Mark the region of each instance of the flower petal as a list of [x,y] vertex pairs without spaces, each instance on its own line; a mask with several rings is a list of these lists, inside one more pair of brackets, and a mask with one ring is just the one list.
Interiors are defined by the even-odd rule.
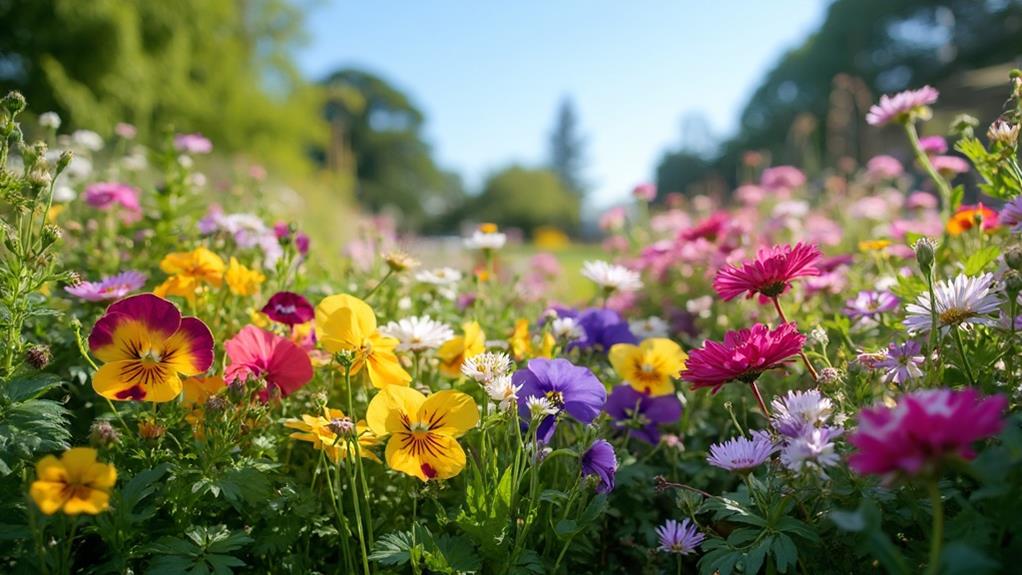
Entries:
[[464,451],[453,437],[436,433],[429,433],[427,439],[415,440],[411,433],[401,432],[393,436],[388,442],[386,450],[386,459],[389,467],[420,479],[425,482],[431,479],[446,479],[456,476],[465,467],[466,459]]
[[370,381],[376,388],[382,388],[391,385],[407,386],[413,379],[401,365],[397,357],[393,352],[376,350],[375,348],[365,361]]
[[406,430],[405,421],[410,419],[419,413],[420,408],[426,400],[425,396],[416,390],[408,387],[390,385],[385,387],[371,400],[367,410],[366,420],[369,427],[378,437],[391,433]]
[[68,499],[68,495],[65,490],[66,483],[62,482],[40,481],[32,482],[30,489],[30,494],[42,513],[47,515],[51,515],[61,508]]
[[122,360],[108,363],[102,366],[93,377],[93,387],[96,392],[111,400],[143,400],[157,402],[165,402],[173,400],[180,394],[182,387],[180,377],[169,368],[160,364],[147,363],[137,360]]
[[429,424],[430,431],[458,437],[477,425],[479,418],[478,408],[474,400],[467,394],[451,390],[443,390],[432,394],[427,398],[418,411],[417,418],[419,422]]
[[179,329],[165,342],[162,362],[183,375],[190,376],[205,372],[212,364],[214,357],[214,340],[211,332],[204,322],[194,317],[186,317],[181,320]]
[[100,359],[105,362],[138,357],[131,354],[138,350],[138,346],[161,343],[172,336],[179,328],[181,321],[180,313],[173,303],[151,294],[140,294],[119,301],[111,305],[104,316],[98,320],[89,337],[90,350]]

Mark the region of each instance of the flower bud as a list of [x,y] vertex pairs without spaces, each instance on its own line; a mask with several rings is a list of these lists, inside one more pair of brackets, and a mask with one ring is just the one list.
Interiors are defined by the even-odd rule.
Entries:
[[1007,249],[1004,254],[1004,260],[1006,265],[1013,270],[1022,270],[1022,246],[1018,245],[1014,245]]
[[29,346],[26,352],[26,362],[34,368],[38,370],[44,369],[52,360],[52,354],[48,346],[41,344]]
[[340,437],[347,438],[352,436],[355,430],[355,424],[349,417],[333,418],[327,426],[331,432]]
[[924,273],[929,273],[932,268],[936,246],[935,242],[928,238],[920,238],[913,246],[918,264]]
[[205,406],[206,412],[212,414],[220,413],[226,410],[229,404],[226,398],[220,395],[213,395],[207,399]]
[[399,251],[395,251],[384,255],[384,260],[389,269],[394,272],[397,273],[409,270],[418,266],[419,262],[407,254]]
[[973,137],[975,128],[979,125],[979,120],[972,116],[967,114],[958,114],[952,121],[950,128],[952,134],[962,137]]
[[830,385],[838,383],[841,381],[841,372],[837,368],[831,367],[827,367],[820,370],[818,383],[822,385]]
[[91,444],[96,447],[102,448],[106,448],[116,444],[120,441],[120,434],[108,420],[96,420],[90,427],[89,439]]
[[64,150],[60,155],[57,162],[56,167],[56,173],[58,175],[64,171],[73,159],[73,152],[70,150]]
[[25,109],[26,105],[26,101],[23,95],[16,91],[11,91],[0,101],[0,105],[13,117]]
[[1012,269],[1005,272],[1003,276],[1004,286],[1010,297],[1016,297],[1022,290],[1022,273],[1014,269]]
[[63,231],[59,226],[52,224],[48,224],[43,227],[41,235],[43,244],[47,246],[59,240],[63,237]]
[[806,345],[810,347],[823,346],[827,346],[829,343],[829,337],[825,329],[821,325],[814,328],[807,334]]
[[1013,148],[1018,140],[1020,130],[1018,125],[1013,125],[1003,120],[999,119],[990,125],[987,132],[987,136],[991,143],[1001,144]]
[[157,440],[163,437],[166,433],[166,428],[155,421],[143,420],[138,423],[138,433],[141,438],[147,440]]

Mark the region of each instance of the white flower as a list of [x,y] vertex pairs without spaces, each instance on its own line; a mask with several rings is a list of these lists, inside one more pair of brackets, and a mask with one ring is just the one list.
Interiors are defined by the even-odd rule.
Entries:
[[686,301],[686,311],[694,315],[701,317],[709,317],[714,301],[713,296],[706,295]]
[[89,130],[77,130],[71,134],[71,139],[74,144],[84,149],[91,151],[98,151],[102,149],[104,145],[102,137],[96,132]]
[[416,281],[437,286],[449,286],[458,283],[462,278],[462,273],[455,269],[448,267],[444,267],[428,270],[422,270],[416,273],[414,277]]
[[772,420],[772,425],[781,434],[790,437],[800,436],[806,428],[814,428],[825,423],[832,413],[833,405],[831,400],[824,396],[816,389],[803,392],[792,390],[783,396],[774,398],[771,404],[773,409]]
[[583,264],[582,275],[595,283],[603,289],[614,291],[631,292],[636,291],[643,287],[639,273],[619,265],[615,265],[604,261],[587,261]]
[[485,352],[469,358],[464,361],[461,367],[462,374],[480,383],[487,384],[494,381],[498,378],[507,375],[512,368],[512,362],[509,356],[504,353]]
[[38,121],[40,126],[48,129],[57,130],[61,124],[61,119],[57,113],[51,111],[40,114]]
[[403,318],[397,321],[391,321],[380,329],[381,334],[397,339],[399,343],[396,349],[403,351],[420,352],[440,347],[443,343],[454,337],[453,331],[448,325],[434,320],[427,316]]
[[669,327],[666,321],[656,316],[651,316],[641,320],[635,320],[629,321],[629,327],[631,332],[640,340],[651,338],[667,338],[669,331]]
[[1019,125],[1014,125],[999,119],[990,125],[987,133],[988,139],[994,142],[999,142],[1012,147],[1018,140],[1020,131]]
[[550,401],[543,397],[539,396],[529,396],[526,400],[526,405],[534,420],[544,417],[547,415],[554,415],[558,413],[557,409]]
[[503,375],[484,385],[484,389],[493,401],[498,402],[501,410],[507,410],[517,404],[517,393],[521,389],[521,385],[513,385],[511,375]]
[[551,333],[556,339],[566,341],[573,341],[583,336],[583,330],[575,318],[568,317],[558,318],[551,320]]
[[[993,275],[989,273],[974,277],[960,275],[949,281],[945,280],[936,284],[934,290],[938,325],[942,333],[949,331],[952,327],[974,325],[992,325],[996,323],[995,319],[988,316],[999,309],[1001,303],[995,293],[991,293]],[[907,315],[904,324],[909,334],[925,333],[930,331],[932,323],[929,292],[925,292],[919,295],[915,303],[906,306]]]
[[796,472],[800,472],[807,468],[813,468],[818,470],[821,477],[826,477],[823,468],[836,466],[840,461],[840,457],[835,451],[834,440],[842,434],[842,430],[835,428],[826,427],[811,429],[796,438],[789,440],[781,451],[780,460],[785,467]]
[[[74,200],[77,196],[77,194],[73,188],[67,185],[60,183],[54,187],[53,201],[57,203],[66,203]],[[58,176],[58,182],[62,181]]]
[[407,311],[412,309],[413,303],[410,297],[404,296],[398,300],[397,306],[399,310],[403,311]]
[[464,239],[464,244],[467,249],[490,250],[496,250],[502,248],[506,243],[507,239],[506,234],[499,232],[488,232],[480,230],[476,230],[472,236]]

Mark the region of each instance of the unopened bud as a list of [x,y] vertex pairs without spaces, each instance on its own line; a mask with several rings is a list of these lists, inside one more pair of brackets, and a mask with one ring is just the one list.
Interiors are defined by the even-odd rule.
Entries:
[[49,347],[45,345],[37,344],[29,347],[26,352],[26,362],[34,368],[38,370],[44,369],[52,360],[52,354]]
[[808,333],[806,343],[809,347],[826,346],[829,344],[829,338],[825,328],[821,326],[817,326]]
[[950,128],[952,134],[962,137],[973,137],[975,128],[979,125],[979,120],[972,116],[967,114],[958,114],[952,121]]
[[13,117],[25,109],[26,105],[26,101],[23,95],[16,91],[11,91],[0,101],[0,105]]
[[1004,254],[1004,259],[1005,263],[1009,268],[1022,271],[1022,246],[1014,245],[1007,249]]
[[913,246],[917,261],[920,267],[924,272],[928,273],[932,268],[936,246],[935,242],[928,238],[920,238]]
[[354,363],[356,353],[352,350],[342,350],[334,353],[334,358],[337,363],[345,367],[350,367]]
[[166,433],[166,428],[155,421],[145,420],[139,422],[138,427],[139,436],[143,439],[148,440],[156,440],[162,438]]
[[1006,291],[1008,292],[1011,297],[1016,297],[1022,290],[1022,273],[1016,270],[1012,269],[1005,272],[1003,276]]
[[226,398],[220,395],[215,395],[208,398],[205,404],[206,411],[213,414],[222,412],[226,410],[229,404]]
[[48,224],[43,227],[41,235],[44,245],[49,245],[59,240],[63,237],[63,231],[59,226],[52,224]]
[[120,440],[120,434],[112,424],[106,420],[96,420],[90,427],[89,439],[91,444],[96,447],[105,448],[117,444]]
[[988,139],[993,143],[1001,144],[1006,146],[1013,147],[1016,143],[1018,139],[1020,130],[1018,125],[1013,125],[1003,120],[999,119],[989,126],[987,133]]
[[384,260],[390,270],[397,273],[412,269],[418,266],[419,262],[407,254],[402,252],[392,252],[384,255]]
[[837,368],[831,367],[826,367],[821,370],[819,374],[818,383],[822,385],[830,385],[838,383],[841,381],[841,372]]
[[342,437],[349,437],[355,432],[355,424],[350,418],[346,417],[332,419],[327,426],[330,431],[336,435]]
[[80,285],[83,281],[81,275],[76,271],[67,271],[64,278],[64,283],[69,287],[76,287]]
[[56,167],[56,172],[58,175],[64,171],[73,159],[73,152],[70,150],[64,150],[60,155],[57,162]]

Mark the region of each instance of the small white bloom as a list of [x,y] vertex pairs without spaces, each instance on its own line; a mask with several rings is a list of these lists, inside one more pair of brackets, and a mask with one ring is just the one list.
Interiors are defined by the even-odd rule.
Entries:
[[487,384],[509,373],[513,365],[509,356],[505,353],[485,352],[469,358],[464,361],[461,367],[462,374],[482,384]]
[[38,121],[40,126],[49,129],[58,130],[61,124],[61,119],[56,112],[51,111],[43,113],[39,116]]
[[[943,334],[953,327],[975,325],[993,325],[997,321],[989,315],[996,312],[1000,306],[1000,300],[992,289],[993,275],[989,273],[974,277],[960,275],[951,280],[945,280],[934,285],[934,292],[938,325]],[[909,334],[926,333],[930,331],[932,324],[929,293],[924,293],[919,295],[915,303],[906,306],[907,315],[904,324]]]
[[[65,184],[61,183],[54,187],[53,201],[57,203],[65,203],[73,201],[77,196],[77,194],[73,188]],[[61,178],[58,178],[58,182],[60,182]]]
[[502,248],[506,243],[507,239],[506,234],[499,232],[487,232],[480,230],[476,230],[472,236],[464,239],[464,244],[467,249],[488,250],[496,250]]
[[581,274],[604,289],[612,291],[633,292],[641,289],[643,285],[639,273],[619,265],[611,264],[604,261],[597,260],[584,262]]
[[772,400],[772,425],[780,433],[788,437],[794,437],[803,434],[805,430],[817,427],[825,423],[833,411],[833,404],[831,400],[825,397],[817,390],[802,391],[790,390],[786,395],[777,397]]
[[517,393],[521,389],[521,385],[516,386],[512,383],[512,379],[510,375],[503,375],[487,383],[484,388],[487,393],[492,400],[499,403],[500,410],[507,410],[517,404]]
[[897,278],[893,276],[880,276],[876,281],[874,286],[876,291],[882,292],[889,291],[896,286],[897,286],[898,282]]
[[180,166],[184,168],[189,169],[194,166],[194,161],[191,156],[186,155],[182,154],[177,159]]
[[102,137],[97,133],[90,130],[77,130],[71,134],[71,139],[74,144],[79,147],[91,151],[98,151],[102,149],[104,145]]
[[551,333],[556,339],[564,341],[573,341],[583,336],[583,330],[575,318],[568,317],[558,318],[552,319],[551,326]]
[[701,317],[708,317],[711,312],[714,301],[713,296],[706,295],[686,301],[686,311],[694,315]]
[[410,297],[404,296],[398,300],[397,306],[399,310],[403,311],[407,311],[412,309],[413,303]]
[[666,321],[656,316],[651,316],[641,320],[635,320],[629,321],[629,327],[631,332],[640,340],[651,338],[664,338],[668,337],[669,327]]
[[399,343],[396,349],[403,351],[420,352],[440,347],[446,341],[454,337],[453,330],[444,323],[433,320],[428,316],[403,318],[397,321],[391,321],[380,329],[381,334],[397,339]]
[[816,326],[807,334],[806,343],[806,347],[814,347],[822,345],[825,346],[829,344],[829,337],[826,331],[826,329],[821,326]]
[[418,271],[413,278],[418,282],[437,286],[450,286],[459,282],[462,278],[462,273],[455,269],[448,267],[438,268]]
[[544,417],[548,415],[555,415],[558,411],[550,401],[543,397],[537,396],[529,396],[526,401],[526,405],[533,419],[536,419]]
[[831,428],[819,428],[808,430],[802,435],[787,442],[780,454],[780,460],[785,467],[796,472],[801,472],[808,469],[814,469],[818,471],[821,477],[826,477],[823,468],[836,466],[840,461],[840,456],[836,453],[834,440],[842,434],[841,429]]

